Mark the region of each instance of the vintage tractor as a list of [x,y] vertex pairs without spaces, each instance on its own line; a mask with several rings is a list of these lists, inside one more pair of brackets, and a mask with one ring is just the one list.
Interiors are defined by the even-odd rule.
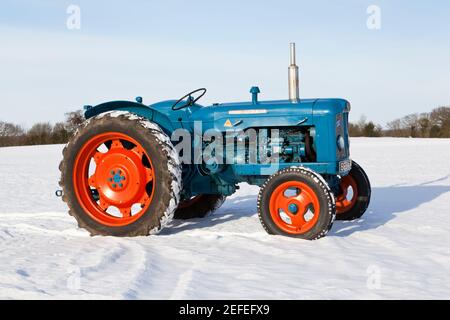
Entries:
[[60,165],[62,196],[80,227],[87,229],[92,235],[139,236],[157,233],[174,217],[179,219],[200,218],[217,209],[225,199],[239,188],[238,184],[244,182],[261,187],[257,200],[258,216],[267,233],[313,240],[325,236],[335,220],[352,220],[361,217],[368,207],[371,191],[369,180],[362,168],[349,158],[348,117],[350,103],[342,99],[299,99],[298,68],[295,61],[295,44],[291,44],[291,63],[289,67],[289,99],[277,101],[258,101],[258,87],[251,87],[252,100],[248,102],[230,103],[219,103],[204,107],[196,102],[206,93],[206,89],[198,89],[177,100],[171,100],[145,105],[139,96],[135,101],[116,101],[85,107],[86,120],[64,149],[62,161]]

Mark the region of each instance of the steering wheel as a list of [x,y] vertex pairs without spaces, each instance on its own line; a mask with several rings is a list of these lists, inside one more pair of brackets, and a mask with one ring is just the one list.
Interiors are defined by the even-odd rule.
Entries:
[[[175,110],[180,110],[187,107],[191,106],[194,104],[205,95],[207,91],[206,88],[201,88],[196,90],[195,90],[187,94],[181,98],[172,106],[172,110],[177,111]],[[192,95],[198,92],[202,92],[196,99],[192,98]],[[177,107],[177,105],[185,99],[186,98],[188,98],[186,103],[182,105]]]

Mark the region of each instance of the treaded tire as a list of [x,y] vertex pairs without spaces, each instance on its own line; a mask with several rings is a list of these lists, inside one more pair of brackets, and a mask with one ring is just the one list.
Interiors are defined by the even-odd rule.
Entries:
[[[261,188],[257,200],[258,212],[259,218],[263,227],[269,234],[286,236],[310,240],[316,240],[325,236],[331,228],[335,218],[335,210],[334,197],[328,185],[322,177],[316,173],[308,169],[301,167],[290,167],[279,171],[268,178]],[[273,220],[269,209],[271,196],[277,187],[284,183],[290,181],[297,181],[308,185],[315,193],[318,199],[320,206],[319,216],[313,227],[304,233],[298,234],[294,234],[286,232],[279,227]]]
[[226,197],[222,195],[212,194],[204,194],[198,196],[198,199],[193,199],[192,204],[189,204],[189,200],[185,202],[181,202],[174,215],[174,219],[180,219],[184,220],[196,218],[203,218],[212,213],[219,208],[225,201]]
[[352,168],[349,175],[355,180],[358,194],[356,201],[352,208],[346,211],[341,213],[337,212],[336,219],[338,220],[345,221],[349,221],[358,219],[362,217],[366,211],[370,203],[371,193],[371,187],[369,179],[367,175],[360,165],[354,161],[352,161]]
[[[134,114],[120,111],[114,111],[91,118],[82,124],[63,150],[63,159],[59,167],[61,174],[60,186],[63,190],[63,200],[69,206],[69,214],[77,220],[79,227],[88,230],[91,235],[126,236],[145,236],[159,232],[172,218],[179,201],[179,194],[182,187],[181,182],[181,165],[176,151],[169,138],[158,125]],[[84,210],[79,202],[74,189],[73,178],[73,171],[74,163],[78,153],[87,141],[96,135],[112,131],[126,134],[140,143],[145,150],[150,153],[156,180],[153,199],[148,207],[139,219],[125,226],[110,226],[102,224],[93,218]]]

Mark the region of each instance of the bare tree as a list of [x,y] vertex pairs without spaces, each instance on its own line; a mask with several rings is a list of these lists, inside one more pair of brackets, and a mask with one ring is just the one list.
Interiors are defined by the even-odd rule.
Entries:
[[70,136],[70,132],[69,134],[67,127],[67,124],[63,122],[59,122],[54,125],[53,130],[52,128],[51,139],[52,143],[58,144],[62,144],[67,142]]
[[76,130],[85,120],[84,116],[81,110],[76,110],[78,111],[70,112],[65,114],[66,118],[65,125],[66,123],[66,129],[70,135],[74,134]]
[[430,115],[426,113],[424,113],[419,116],[418,123],[420,132],[420,136],[423,138],[426,138],[430,136],[430,132],[431,124]]
[[401,122],[402,122],[404,128],[407,129],[409,137],[418,137],[418,126],[419,128],[418,119],[418,114],[411,114],[402,118]]
[[21,126],[6,122],[0,121],[0,147],[3,146],[11,146],[23,143],[24,135],[25,131]]
[[360,137],[362,134],[360,128],[357,124],[351,123],[349,123],[349,129],[348,127],[349,135],[352,137]]
[[6,122],[0,121],[0,135],[1,137],[5,137],[18,136],[24,134],[24,130],[21,126]]
[[400,119],[397,119],[387,123],[387,127],[388,129],[386,133],[387,135],[396,137],[400,137],[404,136],[403,128]]
[[440,128],[440,132],[439,136],[442,137],[450,137],[450,107],[438,107],[431,112],[430,117],[432,123]]
[[48,123],[35,123],[27,133],[27,144],[33,145],[50,144],[51,142],[52,126]]

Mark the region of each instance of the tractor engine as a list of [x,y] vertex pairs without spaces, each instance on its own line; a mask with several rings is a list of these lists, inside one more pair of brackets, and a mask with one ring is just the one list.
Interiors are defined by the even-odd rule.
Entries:
[[314,148],[312,133],[314,134],[313,128],[284,128],[280,129],[260,128],[253,131],[256,134],[248,134],[244,137],[238,136],[236,140],[234,154],[233,163],[244,164],[258,164],[266,162],[270,162],[270,158],[277,157],[277,162],[288,163],[296,163],[311,162],[315,161],[316,156]]

